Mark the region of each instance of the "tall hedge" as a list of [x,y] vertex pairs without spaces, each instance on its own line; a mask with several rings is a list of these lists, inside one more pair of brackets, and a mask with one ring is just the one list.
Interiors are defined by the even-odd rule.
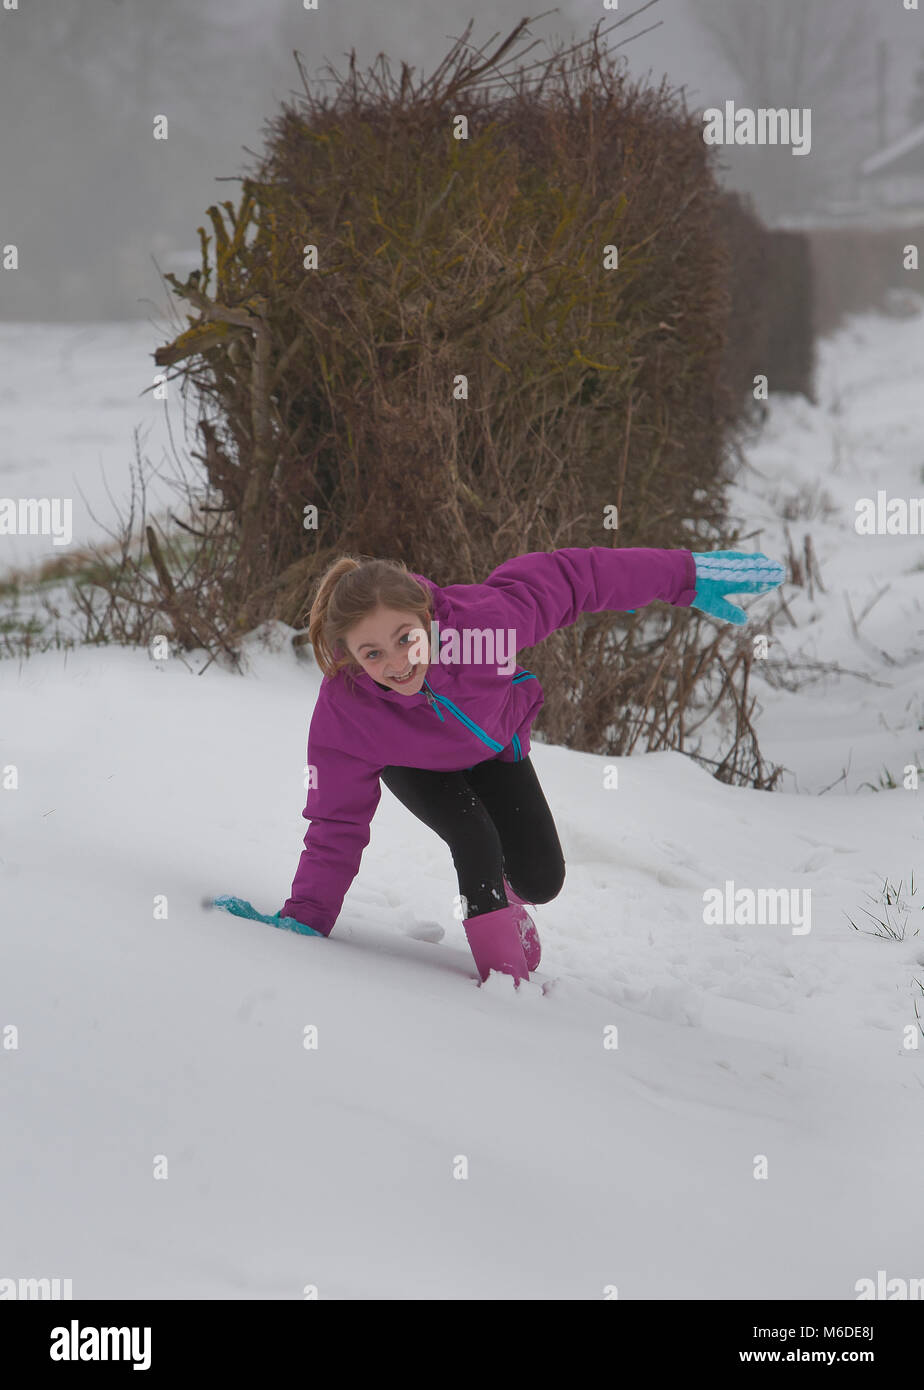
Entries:
[[[271,616],[299,626],[319,570],[342,550],[397,557],[440,583],[477,581],[514,553],[572,545],[706,547],[727,541],[722,494],[727,436],[742,410],[723,369],[730,301],[729,252],[720,232],[722,201],[698,120],[671,89],[634,83],[595,31],[585,43],[534,64],[512,54],[526,19],[487,57],[473,55],[467,29],[428,81],[415,82],[404,64],[398,79],[382,59],[363,76],[354,67],[324,96],[307,83],[268,125],[264,152],[242,180],[240,197],[208,208],[209,228],[201,227],[202,267],[184,282],[167,276],[188,311],[188,326],[155,355],[204,401],[201,454],[209,479],[201,552],[184,574],[189,603],[207,591],[211,623],[232,636]],[[672,669],[629,620],[602,615],[556,635],[529,659],[547,686],[541,732],[576,747],[617,752],[640,734],[624,710],[667,698]],[[698,619],[664,609],[677,666]],[[223,555],[220,583],[201,584],[213,555]],[[650,727],[647,746],[672,746],[676,734]],[[175,610],[184,602],[182,585],[169,578]],[[618,530],[606,529],[606,507],[618,507]]]

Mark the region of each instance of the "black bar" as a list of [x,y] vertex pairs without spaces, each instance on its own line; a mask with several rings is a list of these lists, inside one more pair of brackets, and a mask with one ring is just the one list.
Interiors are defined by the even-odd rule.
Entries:
[[[816,1366],[829,1373],[843,1369],[898,1372],[920,1362],[922,1311],[918,1300],[846,1301],[633,1301],[603,1296],[559,1302],[548,1320],[537,1318],[533,1304],[544,1300],[430,1300],[424,1322],[415,1306],[405,1315],[398,1305],[409,1300],[272,1300],[0,1301],[0,1342],[4,1366],[65,1383],[77,1375],[128,1377],[137,1384],[196,1370],[233,1375],[235,1384],[252,1375],[291,1371],[312,1378],[334,1357],[340,1374],[353,1379],[368,1366],[374,1375],[396,1373],[393,1356],[412,1352],[404,1370],[416,1378],[419,1352],[426,1352],[431,1376],[435,1351],[441,1379],[463,1344],[471,1355],[474,1326],[479,1347],[487,1350],[493,1332],[501,1350],[522,1363],[523,1356],[542,1349],[544,1357],[602,1355],[615,1376],[684,1366],[710,1371]],[[122,1360],[82,1359],[100,1345],[100,1328],[127,1329],[118,1344]],[[465,1309],[448,1305],[459,1302],[478,1303],[477,1323]],[[573,1320],[581,1323],[581,1332],[594,1340],[572,1341]],[[53,1345],[81,1359],[52,1360]],[[135,1382],[135,1359],[141,1364],[149,1353],[150,1365]],[[510,1303],[521,1308],[522,1322],[511,1318]],[[401,1332],[406,1316],[411,1348]]]

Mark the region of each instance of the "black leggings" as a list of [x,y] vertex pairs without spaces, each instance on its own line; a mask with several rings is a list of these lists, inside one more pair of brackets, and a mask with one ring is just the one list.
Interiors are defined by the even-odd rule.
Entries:
[[562,889],[565,869],[562,851],[553,818],[529,756],[517,762],[484,761],[464,771],[446,772],[398,766],[384,767],[379,780],[413,813],[448,844],[457,874],[464,917],[473,917],[508,905],[503,877],[522,898],[532,903],[550,902]]

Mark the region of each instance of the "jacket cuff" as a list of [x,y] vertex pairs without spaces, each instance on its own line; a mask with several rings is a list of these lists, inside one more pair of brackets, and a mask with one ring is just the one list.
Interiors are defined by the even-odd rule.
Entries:
[[673,600],[673,606],[684,607],[689,607],[696,595],[696,563],[692,552],[688,550],[681,551],[684,561],[684,574],[681,582],[683,586],[678,594]]
[[279,911],[279,917],[290,917],[324,936],[329,936],[334,924],[334,921],[326,922],[323,917],[313,914],[313,920],[308,920],[311,914],[300,908],[298,904],[289,899]]

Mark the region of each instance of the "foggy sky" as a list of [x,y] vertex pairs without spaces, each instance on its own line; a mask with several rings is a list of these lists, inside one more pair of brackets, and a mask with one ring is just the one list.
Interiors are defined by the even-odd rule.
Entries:
[[[319,12],[304,11],[300,0],[72,0],[19,0],[19,11],[0,10],[0,246],[15,242],[20,251],[20,270],[0,273],[0,318],[54,320],[147,317],[165,301],[151,256],[164,268],[185,271],[178,253],[196,253],[197,231],[209,202],[239,195],[239,184],[215,181],[241,173],[248,163],[243,147],[262,148],[261,123],[300,82],[290,49],[299,47],[309,73],[316,78],[326,58],[344,72],[348,48],[356,46],[358,66],[366,68],[383,49],[397,72],[402,58],[429,73],[473,17],[472,42],[488,47],[525,15],[539,16],[544,8],[512,0],[470,0],[463,6],[432,0],[373,4],[368,0],[320,0]],[[747,88],[723,60],[695,14],[696,0],[660,0],[610,40],[657,23],[657,29],[621,47],[633,74],[684,86],[691,108],[748,98]],[[906,13],[896,4],[869,6],[869,58],[880,36],[889,40],[890,135],[904,130],[913,72],[924,49],[924,14]],[[834,121],[843,165],[876,149],[872,68],[866,61],[842,72],[844,116]],[[580,40],[602,16],[605,26],[641,8],[642,0],[622,0],[616,16],[590,0],[571,0],[531,26],[534,37]],[[748,151],[735,153],[724,179],[757,195],[761,214],[771,221],[787,196],[806,197],[823,158],[798,173],[803,183],[784,196]],[[801,0],[802,6],[841,15],[853,0]],[[152,118],[162,112],[170,118],[170,139],[159,143],[152,139]],[[780,12],[765,0],[733,0],[738,11]],[[539,46],[528,57],[533,62],[547,51]],[[780,164],[788,179],[797,173]]]

